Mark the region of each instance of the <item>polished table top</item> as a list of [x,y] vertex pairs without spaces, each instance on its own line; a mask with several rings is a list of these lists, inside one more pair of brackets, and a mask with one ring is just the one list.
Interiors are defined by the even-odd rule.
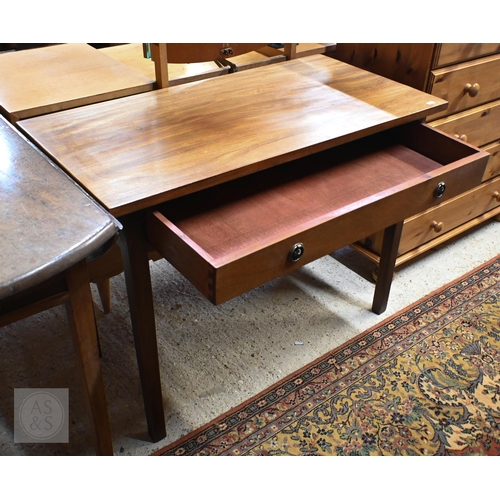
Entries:
[[415,120],[446,107],[445,101],[322,55],[314,55],[244,72],[221,76],[215,79],[169,88],[21,121],[18,126],[116,216],[132,213],[170,199],[261,170]]
[[70,43],[0,54],[0,111],[13,122],[23,118],[39,115],[92,103],[152,90],[154,86],[154,80],[136,71],[87,44]]
[[115,221],[63,172],[51,163],[4,120],[0,117],[0,251],[2,262],[0,268],[0,300],[35,285],[68,268],[86,257],[115,235],[117,228]]

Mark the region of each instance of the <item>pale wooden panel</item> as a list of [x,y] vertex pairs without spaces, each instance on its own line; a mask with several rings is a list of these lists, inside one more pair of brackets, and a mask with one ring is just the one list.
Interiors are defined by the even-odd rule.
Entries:
[[155,73],[154,64],[150,58],[144,57],[143,50],[143,43],[129,43],[126,44],[108,47],[100,48],[99,51],[119,62],[128,66],[152,80],[155,80]]
[[79,106],[152,90],[154,81],[92,47],[86,44],[63,44],[21,51],[0,54],[0,108],[11,121]]
[[321,55],[315,55],[204,81],[150,92],[127,98],[22,121],[19,126],[35,140],[117,216],[153,205],[171,198],[341,144],[398,125],[423,118],[432,111],[444,107],[446,103],[427,94]]

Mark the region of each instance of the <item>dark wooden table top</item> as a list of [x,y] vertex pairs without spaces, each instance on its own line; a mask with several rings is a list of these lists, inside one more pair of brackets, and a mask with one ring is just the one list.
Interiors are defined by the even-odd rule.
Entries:
[[173,198],[255,172],[405,123],[421,119],[432,112],[445,108],[448,103],[432,96],[322,55],[314,55],[244,72],[220,76],[215,79],[169,88],[20,121],[20,128],[76,179],[115,216],[125,215]]
[[0,252],[2,264],[0,268],[0,299],[35,285],[66,269],[85,258],[115,235],[117,231],[116,221],[100,207],[70,178],[30,144],[0,116]]

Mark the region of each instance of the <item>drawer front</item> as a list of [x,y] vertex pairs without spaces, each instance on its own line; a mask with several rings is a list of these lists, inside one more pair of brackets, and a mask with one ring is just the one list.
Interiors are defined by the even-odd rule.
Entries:
[[483,177],[483,181],[487,180],[500,175],[500,140],[493,143],[486,145],[483,149],[490,154],[490,157]]
[[[408,133],[408,145],[395,144],[367,146],[368,141],[359,141],[295,162],[277,167],[161,205],[147,214],[147,232],[149,243],[167,259],[213,303],[219,304],[330,253],[344,246],[438,204],[478,185],[484,173],[488,155],[423,125],[404,126],[403,140]],[[436,197],[436,189],[441,182],[447,186],[442,198]],[[435,158],[444,155],[452,155],[446,164],[438,164]]]
[[500,98],[500,53],[488,57],[432,71],[429,80],[429,93],[448,101],[449,105],[446,110],[432,115],[431,119],[456,113]]
[[430,122],[429,125],[441,131],[461,139],[477,147],[481,147],[487,144],[494,142],[500,138],[500,100],[495,102],[438,120]]
[[500,44],[492,43],[444,43],[442,44],[438,44],[434,66],[436,68],[459,63],[496,53],[500,53]]

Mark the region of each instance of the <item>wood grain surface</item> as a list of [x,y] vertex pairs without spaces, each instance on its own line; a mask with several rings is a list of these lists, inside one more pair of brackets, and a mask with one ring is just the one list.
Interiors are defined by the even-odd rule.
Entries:
[[21,128],[117,217],[173,198],[327,149],[376,132],[419,119],[448,105],[445,101],[322,55],[314,55],[240,73],[223,75],[215,79],[169,88],[19,122]]
[[0,111],[12,122],[25,118],[138,93],[153,90],[154,80],[147,77],[87,44],[70,43],[8,53],[0,54]]
[[111,238],[118,231],[112,218],[92,201],[68,176],[51,163],[4,120],[0,117],[0,253],[2,261],[0,268],[0,299],[35,285],[74,265]]

